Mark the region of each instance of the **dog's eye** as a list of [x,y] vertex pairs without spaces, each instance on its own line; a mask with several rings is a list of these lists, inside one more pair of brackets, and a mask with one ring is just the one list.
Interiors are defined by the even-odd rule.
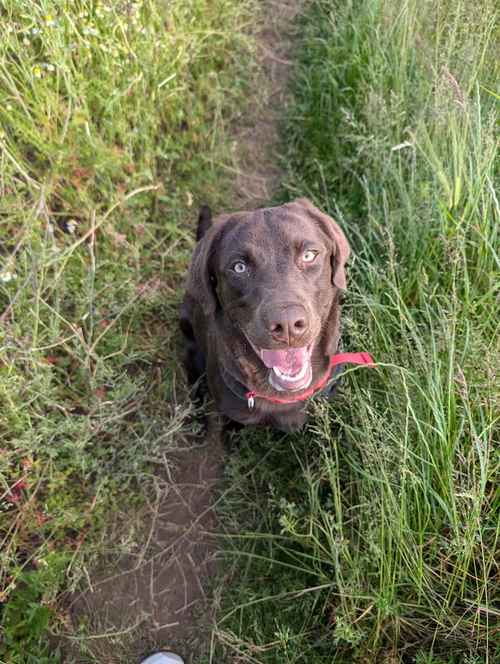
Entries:
[[302,260],[307,263],[311,263],[314,261],[318,254],[318,252],[313,250],[307,250],[303,253],[302,258]]
[[246,267],[245,263],[241,262],[243,261],[239,261],[235,263],[232,268],[236,273],[240,274],[245,272],[247,268]]

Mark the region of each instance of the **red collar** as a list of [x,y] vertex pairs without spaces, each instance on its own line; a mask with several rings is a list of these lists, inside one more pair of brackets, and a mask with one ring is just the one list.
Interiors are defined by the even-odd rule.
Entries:
[[331,357],[328,370],[314,386],[296,396],[287,398],[282,398],[270,396],[251,391],[246,392],[245,397],[247,400],[249,409],[253,409],[255,402],[255,398],[263,399],[274,403],[283,404],[290,404],[306,400],[322,389],[328,381],[333,367],[344,364],[352,364],[370,366],[375,366],[374,360],[368,352],[359,352],[357,353],[340,353]]

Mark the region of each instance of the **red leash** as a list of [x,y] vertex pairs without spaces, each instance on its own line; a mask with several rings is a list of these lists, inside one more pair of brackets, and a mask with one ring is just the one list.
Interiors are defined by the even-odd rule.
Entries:
[[335,355],[330,358],[330,362],[329,369],[316,385],[297,396],[286,399],[264,395],[251,391],[246,392],[245,396],[248,402],[249,409],[254,408],[255,398],[260,398],[274,403],[285,404],[290,404],[308,399],[325,386],[330,378],[332,368],[338,365],[347,364],[363,365],[371,367],[375,366],[375,362],[369,353],[365,352],[359,352],[357,353],[340,353]]

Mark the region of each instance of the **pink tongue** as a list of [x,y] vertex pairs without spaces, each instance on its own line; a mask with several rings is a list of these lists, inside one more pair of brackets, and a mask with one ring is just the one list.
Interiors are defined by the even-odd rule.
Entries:
[[291,348],[284,350],[261,350],[261,357],[266,367],[270,368],[275,367],[284,373],[291,375],[298,374],[308,359],[308,354],[307,347],[303,347],[301,348]]

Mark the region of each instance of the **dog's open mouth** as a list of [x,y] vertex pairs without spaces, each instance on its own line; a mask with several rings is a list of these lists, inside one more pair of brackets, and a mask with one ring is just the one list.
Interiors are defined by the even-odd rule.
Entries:
[[311,353],[311,345],[298,348],[288,348],[280,350],[274,350],[260,349],[260,356],[265,366],[271,369],[269,376],[269,382],[274,389],[281,391],[292,391],[301,390],[307,388],[312,380]]

